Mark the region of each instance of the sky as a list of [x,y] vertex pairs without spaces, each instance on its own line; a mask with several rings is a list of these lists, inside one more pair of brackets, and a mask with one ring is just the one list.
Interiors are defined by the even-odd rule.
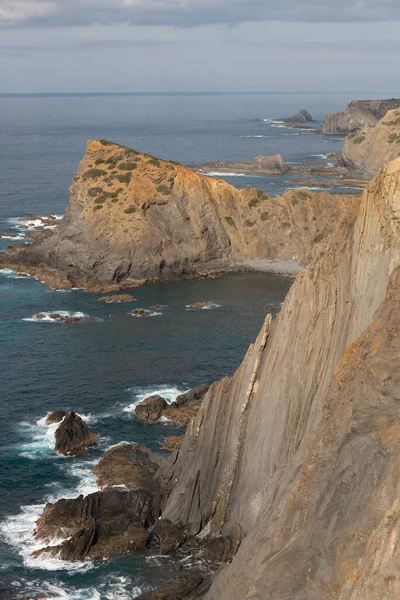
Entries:
[[382,94],[387,97],[400,95],[399,71],[400,59],[400,0],[72,0],[0,0],[0,93],[39,93],[220,91],[314,91]]

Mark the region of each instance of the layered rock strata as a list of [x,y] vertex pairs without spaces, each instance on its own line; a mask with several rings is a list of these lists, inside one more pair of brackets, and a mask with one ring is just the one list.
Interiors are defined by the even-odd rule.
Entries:
[[0,254],[0,265],[29,273],[57,288],[83,287],[92,291],[114,290],[168,277],[197,277],[210,273],[243,268],[264,268],[273,260],[295,263],[310,259],[314,247],[328,238],[338,221],[345,220],[358,200],[326,193],[313,194],[302,190],[285,192],[282,197],[271,198],[261,191],[250,187],[240,191],[223,181],[203,176],[177,164],[164,161],[102,140],[87,143],[87,151],[70,189],[70,201],[64,218],[55,232],[27,247],[14,247]]
[[380,119],[384,117],[389,110],[394,110],[400,107],[400,99],[391,99],[387,100],[381,100],[353,101],[349,102],[344,110],[335,114],[330,114],[326,117],[322,133],[329,135],[346,135],[358,129],[366,127],[374,127]]
[[400,515],[398,475],[400,456],[399,397],[400,246],[400,158],[392,162],[366,187],[356,220],[340,224],[315,254],[312,263],[300,272],[275,323],[268,316],[256,342],[252,345],[235,375],[212,384],[195,419],[190,423],[182,447],[158,473],[164,493],[163,517],[194,535],[205,530],[224,548],[232,549],[233,561],[215,577],[205,600],[284,600],[375,600],[400,598],[400,546],[398,542]]

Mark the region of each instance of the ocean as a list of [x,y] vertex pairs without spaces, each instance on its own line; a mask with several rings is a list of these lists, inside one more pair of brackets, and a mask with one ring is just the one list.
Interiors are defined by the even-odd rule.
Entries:
[[[291,277],[261,273],[237,274],[206,280],[161,283],[133,290],[135,307],[150,308],[159,303],[167,306],[146,319],[134,318],[128,313],[132,305],[97,303],[99,296],[79,290],[53,291],[34,280],[4,269],[0,274],[0,364],[2,417],[0,421],[0,600],[12,600],[36,593],[53,593],[55,598],[77,600],[110,600],[131,598],[161,580],[176,562],[188,559],[179,554],[172,558],[147,555],[133,555],[100,562],[77,563],[32,559],[31,552],[36,546],[31,531],[46,502],[97,490],[92,468],[107,448],[124,441],[144,444],[159,452],[167,436],[181,434],[184,429],[163,422],[149,425],[136,421],[132,413],[136,403],[156,391],[171,401],[179,393],[201,383],[209,383],[234,372],[258,332],[267,312],[277,314],[292,283]],[[328,154],[339,151],[344,138],[307,135],[280,126],[276,121],[305,107],[321,122],[327,112],[340,110],[349,98],[340,94],[174,95],[121,95],[0,97],[0,231],[17,232],[20,216],[49,213],[63,216],[68,199],[68,189],[88,139],[105,138],[164,158],[190,164],[219,160],[244,160],[262,154],[282,154],[286,161],[296,163],[312,160],[328,161]],[[84,416],[100,438],[98,445],[79,458],[63,458],[52,451],[54,429],[44,426],[44,418],[49,411],[71,408]],[[255,185],[273,196],[295,185],[287,174],[280,176],[245,176],[223,177],[235,186]],[[89,318],[75,325],[34,320],[35,313],[57,311],[86,314]],[[208,310],[188,310],[188,303],[212,299],[218,306]],[[11,242],[3,239],[0,244],[2,250]]]

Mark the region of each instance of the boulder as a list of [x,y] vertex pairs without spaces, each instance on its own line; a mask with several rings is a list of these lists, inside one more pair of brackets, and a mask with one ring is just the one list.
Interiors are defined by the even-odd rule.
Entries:
[[150,316],[150,311],[141,308],[137,308],[132,310],[131,313],[134,316],[142,317],[146,317]]
[[197,413],[201,405],[202,401],[210,386],[206,384],[202,384],[177,397],[175,401],[170,404],[163,412],[164,417],[186,426]]
[[164,409],[167,408],[168,404],[164,398],[159,395],[154,395],[147,398],[138,404],[135,408],[135,415],[139,420],[147,422],[153,422],[159,420],[162,415]]
[[183,435],[181,436],[171,436],[166,439],[163,446],[163,450],[168,451],[172,451],[180,449],[182,443],[185,436]]
[[181,529],[168,520],[160,519],[155,525],[151,532],[149,543],[151,547],[156,548],[161,555],[164,555],[176,550],[184,544],[186,537]]
[[[146,529],[159,517],[159,506],[155,504],[153,495],[145,490],[126,491],[110,489],[74,499],[61,499],[54,504],[48,504],[36,524],[34,535],[39,540],[50,544],[32,554],[37,557],[44,554],[70,561],[93,559],[97,560],[134,551],[143,550],[150,535]],[[59,544],[51,546],[51,541],[56,538],[69,538]]]
[[92,446],[97,442],[98,436],[93,432],[89,428],[80,417],[74,411],[68,411],[65,415],[63,420],[55,432],[55,451],[66,456],[77,456],[83,453],[88,448]]
[[[67,413],[67,411],[55,411],[53,412],[48,414],[46,418],[45,423],[47,425],[49,425],[61,422],[63,420]],[[37,315],[37,318],[42,318],[41,315]],[[43,317],[44,319],[44,314]]]
[[163,585],[156,589],[142,594],[135,599],[138,600],[185,600],[200,587],[204,580],[203,576],[197,575],[188,575],[176,578],[175,580],[164,583]]
[[154,475],[160,466],[166,462],[164,458],[141,445],[129,444],[123,444],[114,447],[106,451],[96,467],[94,467],[93,472],[97,477],[97,483],[103,489],[109,488],[113,486],[123,486],[129,490],[144,489],[156,493],[157,490],[153,480]]

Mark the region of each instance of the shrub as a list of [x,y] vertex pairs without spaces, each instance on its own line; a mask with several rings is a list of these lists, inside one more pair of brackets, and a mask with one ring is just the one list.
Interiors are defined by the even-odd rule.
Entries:
[[153,165],[157,167],[160,167],[160,162],[159,160],[155,158],[151,158],[148,162],[148,163]]
[[269,213],[267,212],[262,212],[260,216],[262,221],[266,221],[265,220],[269,219]]
[[394,133],[389,136],[388,140],[390,144],[396,143],[400,143],[400,134],[399,134]]
[[99,140],[102,145],[107,146],[112,145],[112,142],[109,141],[104,139],[101,139]]
[[132,176],[132,173],[130,172],[126,172],[128,173],[117,175],[116,177],[119,182],[128,184],[131,180]]
[[324,233],[319,233],[321,234],[318,234],[314,237],[313,242],[316,243],[320,242],[325,237]]
[[102,164],[106,161],[104,159],[100,158],[96,160],[95,163],[97,165]]
[[308,198],[309,196],[309,195],[308,191],[304,190],[299,190],[297,193],[298,198],[301,198],[299,199],[304,200]]
[[294,206],[298,204],[298,199],[293,198],[291,201],[293,207]]
[[245,222],[245,226],[248,227],[252,227],[254,224],[255,223],[247,219]]
[[235,224],[233,218],[230,216],[226,216],[225,219],[229,225],[234,226]]
[[97,204],[95,205],[93,210],[95,211],[100,209],[104,207],[103,206],[102,204]]
[[95,178],[106,175],[108,173],[105,171],[100,169],[96,169],[94,168],[87,171],[83,174],[83,179]]
[[162,184],[157,187],[157,192],[158,192],[164,195],[169,195],[171,194],[171,190],[167,186]]
[[103,192],[103,189],[100,187],[93,187],[88,190],[88,194],[90,197],[94,197],[98,195]]
[[360,144],[366,139],[364,135],[362,135],[353,139],[353,144]]
[[127,171],[131,171],[137,168],[137,163],[132,161],[128,162],[125,162],[121,163],[118,165],[118,169]]
[[129,207],[124,210],[124,213],[129,214],[131,214],[136,212],[136,207],[134,205],[130,205]]
[[111,199],[112,204],[113,203],[117,203],[118,202],[118,198],[115,197]]
[[258,198],[262,198],[264,194],[263,190],[258,189],[257,192],[257,196]]
[[131,154],[138,155],[141,153],[136,150],[131,148],[125,147],[126,149],[126,154]]
[[260,201],[259,200],[258,198],[253,198],[253,199],[249,201],[248,205],[250,206],[248,207],[256,207],[258,206]]

